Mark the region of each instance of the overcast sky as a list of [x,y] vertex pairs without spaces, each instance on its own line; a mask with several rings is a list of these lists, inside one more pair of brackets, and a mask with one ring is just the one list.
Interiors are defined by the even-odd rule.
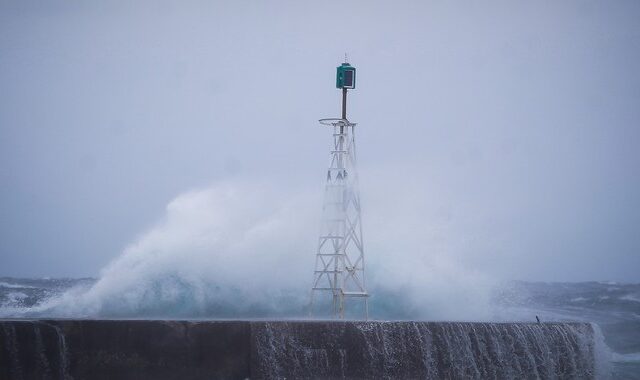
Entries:
[[[349,118],[358,123],[358,149],[362,192],[371,241],[383,241],[386,220],[401,231],[405,219],[415,235],[454,224],[440,245],[467,244],[467,265],[508,278],[557,281],[599,280],[640,281],[640,1],[424,2],[420,1],[302,2],[229,1],[225,2],[46,2],[14,1],[0,4],[0,276],[93,276],[165,213],[166,205],[184,191],[234,179],[270,181],[285,194],[308,191],[321,193],[331,135],[316,124],[318,118],[339,116],[340,93],[335,88],[335,69],[346,53],[358,72],[357,89],[349,95]],[[403,233],[389,233],[388,239],[403,239]],[[320,213],[320,202],[308,205]],[[366,252],[375,264],[375,250]]]

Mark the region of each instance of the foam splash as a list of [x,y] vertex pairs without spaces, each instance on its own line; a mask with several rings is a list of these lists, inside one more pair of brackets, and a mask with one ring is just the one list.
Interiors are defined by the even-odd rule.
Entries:
[[633,353],[624,354],[616,353],[612,353],[611,358],[612,361],[618,363],[640,363],[640,352],[635,352]]
[[0,287],[8,288],[13,289],[26,289],[24,288],[31,289],[35,287],[26,285],[18,284],[13,284],[5,282],[0,282]]
[[[28,311],[41,315],[77,317],[264,317],[280,316],[299,317],[306,314],[320,211],[313,196],[314,192],[287,194],[266,183],[235,181],[215,184],[207,188],[186,192],[169,203],[162,220],[125,249],[123,253],[102,270],[99,280],[89,288],[75,288]],[[382,318],[483,319],[489,316],[488,307],[491,282],[482,274],[464,269],[443,251],[429,246],[420,235],[409,238],[397,235],[394,225],[408,223],[407,229],[419,230],[429,223],[422,218],[423,210],[414,208],[414,215],[386,213],[374,203],[368,206],[368,214],[386,216],[367,226],[365,240],[372,243],[367,245],[369,283],[374,285],[371,289],[372,316]],[[385,236],[391,239],[402,238],[402,244],[388,244]]]
[[591,323],[594,339],[594,356],[595,378],[600,379],[608,379],[612,377],[613,371],[612,361],[614,353],[611,349],[605,342],[605,338],[600,327],[595,323]]

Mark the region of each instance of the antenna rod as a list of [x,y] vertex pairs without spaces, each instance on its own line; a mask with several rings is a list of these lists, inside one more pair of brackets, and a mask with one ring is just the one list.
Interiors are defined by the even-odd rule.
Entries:
[[[346,115],[347,99],[347,88],[343,88],[342,91],[342,119],[345,120],[347,119]],[[343,127],[341,127],[341,134],[343,131]]]

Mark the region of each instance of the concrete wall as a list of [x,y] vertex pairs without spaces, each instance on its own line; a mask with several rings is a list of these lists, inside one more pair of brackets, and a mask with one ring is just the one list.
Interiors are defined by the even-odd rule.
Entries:
[[568,323],[522,324],[395,322],[174,321],[120,320],[0,320],[0,379],[207,379],[286,378],[485,378],[489,377],[510,378],[531,377],[594,378],[594,349],[593,328],[588,324]]

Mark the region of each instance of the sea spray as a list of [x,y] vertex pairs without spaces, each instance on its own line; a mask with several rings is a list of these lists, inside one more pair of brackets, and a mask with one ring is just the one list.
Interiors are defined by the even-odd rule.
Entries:
[[598,379],[608,379],[612,377],[613,371],[612,361],[613,357],[613,352],[607,345],[601,329],[596,323],[591,323],[591,327],[594,332],[594,354],[595,364],[594,362],[596,377]]
[[[215,184],[209,187],[184,193],[169,203],[163,219],[126,248],[124,252],[103,269],[97,282],[89,287],[78,287],[35,307],[23,311],[27,316],[204,318],[299,317],[306,315],[313,268],[315,241],[320,211],[310,206],[313,192],[283,193],[266,183],[235,181]],[[368,263],[372,318],[422,319],[487,319],[492,282],[479,272],[467,269],[439,248],[433,250],[429,238],[419,235],[402,239],[402,244],[389,244],[382,236],[392,240],[400,236],[397,225],[405,221],[409,230],[419,230],[425,222],[418,217],[423,212],[418,209],[412,217],[393,214],[383,223],[376,219],[369,226]],[[368,208],[373,215],[383,212],[374,203]]]

